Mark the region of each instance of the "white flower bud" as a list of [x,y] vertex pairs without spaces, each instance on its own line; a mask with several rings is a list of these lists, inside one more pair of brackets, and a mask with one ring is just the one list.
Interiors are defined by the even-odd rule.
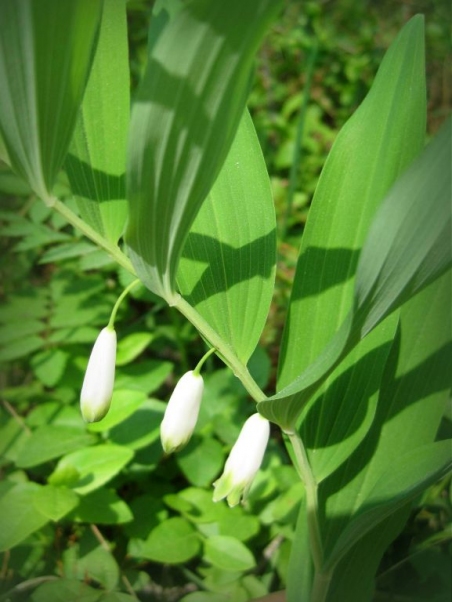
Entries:
[[214,484],[215,489],[213,499],[216,502],[226,497],[230,507],[237,505],[241,500],[245,500],[249,492],[253,480],[261,465],[270,434],[270,423],[260,415],[256,413],[247,419],[231,452],[226,462],[223,474]]
[[189,371],[182,376],[175,388],[168,403],[160,429],[160,435],[163,448],[167,454],[177,451],[187,444],[195,428],[198,416],[204,388],[204,384],[202,376],[193,371]]
[[97,338],[91,353],[86,371],[82,388],[80,402],[83,419],[87,422],[93,422],[100,421],[107,413],[109,409],[113,392],[115,370],[117,338],[115,330],[107,326],[100,333]]

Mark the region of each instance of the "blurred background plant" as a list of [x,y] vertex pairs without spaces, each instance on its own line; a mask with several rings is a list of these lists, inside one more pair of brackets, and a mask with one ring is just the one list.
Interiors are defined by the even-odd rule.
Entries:
[[[121,307],[116,325],[119,339],[116,384],[111,413],[102,423],[85,426],[78,411],[79,392],[91,346],[117,298],[131,277],[36,198],[22,181],[0,164],[1,211],[0,360],[0,471],[9,479],[0,483],[0,519],[6,542],[9,525],[20,525],[21,542],[2,554],[0,600],[52,601],[54,576],[67,578],[67,600],[185,600],[189,602],[243,602],[284,588],[288,557],[302,491],[279,436],[276,432],[247,504],[230,510],[223,504],[213,504],[211,487],[244,421],[255,409],[239,382],[215,359],[210,357],[205,367],[206,392],[194,438],[182,453],[165,458],[159,440],[159,426],[168,397],[181,374],[194,367],[206,349],[194,328],[160,299],[138,286]],[[394,2],[312,1],[287,3],[260,52],[249,104],[263,149],[273,188],[279,228],[279,259],[274,299],[261,344],[249,363],[252,374],[262,389],[272,390],[279,342],[303,228],[319,175],[336,134],[367,93],[384,52],[402,25],[417,11],[425,14],[429,105],[428,134],[434,134],[452,106],[449,35],[450,7],[446,0]],[[452,512],[450,482],[446,480],[430,488],[414,506],[409,524],[384,557],[376,584],[375,600],[447,600],[451,589],[450,564]],[[138,0],[128,2],[132,88],[137,85],[144,66],[151,3]],[[52,487],[82,479],[97,464],[96,477],[60,498]],[[76,211],[64,173],[60,174],[56,194]],[[441,437],[452,433],[450,412],[443,420]],[[77,466],[75,476],[67,466]]]

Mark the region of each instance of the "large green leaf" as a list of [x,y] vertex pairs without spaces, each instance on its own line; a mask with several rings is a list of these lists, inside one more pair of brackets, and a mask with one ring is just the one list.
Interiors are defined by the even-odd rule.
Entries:
[[[413,159],[422,147],[425,134],[425,94],[423,20],[418,17],[410,21],[396,39],[386,54],[370,92],[360,107],[340,132],[324,167],[309,214],[302,242],[281,350],[278,381],[278,388],[283,389],[303,373],[302,378],[287,391],[283,391],[275,397],[282,400],[261,403],[258,408],[264,415],[290,429],[312,392],[301,394],[296,393],[323,377],[337,362],[349,336],[350,323],[340,328],[352,305],[355,275],[359,254],[377,207],[399,174]],[[310,378],[312,364],[339,329],[339,333],[327,350],[327,354]],[[375,340],[376,347],[384,341]]]
[[335,546],[329,555],[327,567],[334,564],[340,556],[365,534],[408,502],[412,500],[430,485],[452,471],[452,458],[451,454],[452,440],[446,440],[419,447],[394,459],[387,463],[386,469],[372,479],[372,488],[356,510],[349,524],[339,538]]
[[116,243],[123,231],[127,212],[127,205],[125,197],[125,176],[126,150],[130,104],[127,26],[125,0],[108,0],[104,5],[98,45],[66,163],[70,183],[83,219],[97,231],[110,241]]
[[54,182],[64,160],[71,138],[91,65],[101,14],[102,0],[74,0],[68,3],[57,0],[3,0],[0,5],[0,129],[12,168],[27,181],[36,193],[45,199],[49,199]]
[[[355,545],[339,564],[333,580],[336,599],[364,600],[362,590],[352,599],[349,593],[355,586],[358,573],[364,587],[364,572],[368,573],[366,566],[376,567],[383,552],[402,527],[407,516],[406,511],[400,510],[397,519],[384,517],[402,505],[431,479],[440,474],[443,468],[442,453],[446,464],[450,454],[450,447],[428,448],[436,433],[450,389],[450,375],[452,371],[451,274],[447,273],[401,308],[400,332],[393,346],[382,382],[378,408],[372,428],[363,442],[343,466],[320,485],[319,494],[321,503],[326,509],[326,517],[322,528],[325,549],[330,551],[329,565],[335,562],[354,541]],[[365,537],[366,530],[372,528],[372,522],[379,524]]]
[[178,263],[190,228],[221,168],[231,145],[244,110],[250,80],[253,58],[267,27],[282,4],[274,0],[232,0],[226,3],[195,0],[183,3],[175,0],[156,4],[150,28],[148,64],[132,110],[127,171],[127,193],[130,215],[126,236],[129,254],[139,276],[148,287],[172,304],[176,301],[175,282]]
[[0,551],[4,551],[17,545],[32,533],[40,529],[49,521],[48,517],[41,513],[34,504],[34,497],[40,490],[40,486],[34,483],[15,483],[8,481],[1,484],[0,491]]
[[71,453],[61,458],[54,471],[49,477],[49,483],[55,485],[68,485],[77,493],[84,495],[97,489],[110,480],[123,469],[133,456],[134,452],[126,447],[112,444],[103,444],[88,448],[84,448]]
[[[276,227],[273,203],[265,166],[256,134],[250,116],[245,113],[223,167],[209,195],[198,214],[188,237],[178,271],[178,283],[181,293],[186,299],[230,347],[241,361],[246,364],[258,341],[268,313],[274,286],[274,268],[276,260]],[[253,319],[244,320],[244,308]]]
[[290,428],[305,403],[324,381],[334,368],[365,335],[395,309],[445,272],[452,263],[450,190],[451,186],[451,148],[448,122],[424,151],[396,183],[387,196],[374,221],[364,246],[357,272],[354,309],[319,357],[293,382],[269,401],[261,404],[260,409],[264,415]]

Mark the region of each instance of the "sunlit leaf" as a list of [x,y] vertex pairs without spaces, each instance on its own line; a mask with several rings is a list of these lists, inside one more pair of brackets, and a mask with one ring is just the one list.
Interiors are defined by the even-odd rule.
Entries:
[[20,0],[3,0],[0,5],[0,129],[12,168],[27,181],[36,193],[44,199],[49,199],[57,175],[63,163],[71,138],[90,69],[101,15],[102,0],[74,0],[70,2],[62,2],[58,0]]
[[269,24],[280,8],[280,2],[273,0],[254,2],[250,0],[234,0],[227,3],[196,0],[186,3],[177,1],[157,3],[149,32],[149,53],[147,67],[132,109],[127,172],[127,192],[130,215],[126,236],[129,254],[139,276],[150,289],[172,303],[176,300],[175,283],[178,264],[190,227],[218,174],[229,150],[245,107],[254,55]]
[[[241,361],[246,364],[257,343],[266,319],[273,292],[274,270],[276,259],[276,225],[272,198],[265,166],[251,119],[246,112],[242,120],[225,163],[209,195],[196,218],[185,245],[178,272],[178,283],[182,294],[187,300],[234,351]],[[254,319],[244,320],[244,309]]]
[[[413,19],[396,39],[384,59],[371,90],[362,104],[339,134],[323,170],[310,211],[302,243],[282,344],[277,388],[282,389],[302,373],[306,374],[323,351],[323,358],[308,383],[314,382],[326,374],[338,360],[349,336],[350,323],[340,327],[352,304],[354,279],[359,252],[378,204],[403,168],[408,165],[422,146],[425,133],[425,85],[423,47],[423,23],[421,19]],[[290,427],[313,392],[296,394],[303,387],[293,386],[294,396],[285,402],[265,403],[259,408],[265,415]],[[336,333],[333,343],[324,348]],[[397,160],[388,161],[388,157],[396,156]]]
[[122,233],[127,213],[127,204],[125,198],[125,175],[126,149],[130,107],[128,48],[127,29],[125,0],[107,0],[104,4],[98,44],[92,68],[66,163],[69,180],[83,219],[107,239],[115,243]]

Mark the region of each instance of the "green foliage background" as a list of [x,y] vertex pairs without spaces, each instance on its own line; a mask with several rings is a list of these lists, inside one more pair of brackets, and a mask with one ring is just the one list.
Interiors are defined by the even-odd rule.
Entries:
[[[9,531],[20,532],[21,544],[2,554],[0,600],[56,600],[54,576],[67,578],[66,600],[148,600],[225,601],[243,602],[285,588],[289,553],[303,488],[298,482],[279,433],[275,432],[247,505],[232,510],[211,502],[211,482],[217,477],[244,420],[255,408],[242,387],[217,359],[208,359],[205,398],[193,441],[180,455],[164,458],[157,434],[165,403],[179,376],[193,367],[206,348],[193,327],[157,297],[141,288],[134,291],[118,317],[119,344],[115,393],[111,412],[104,422],[85,427],[78,412],[78,396],[90,348],[100,328],[104,326],[117,296],[131,279],[124,270],[116,268],[105,252],[85,240],[32,194],[25,184],[2,167],[0,173],[1,213],[0,389],[0,468],[5,479],[0,485],[0,521],[3,539],[10,548]],[[380,3],[344,1],[288,3],[261,48],[249,104],[271,177],[279,229],[277,287],[261,343],[249,366],[260,387],[274,391],[277,353],[301,235],[319,174],[337,132],[365,97],[388,44],[413,13],[425,12],[430,135],[435,133],[452,106],[447,63],[449,9],[446,2]],[[414,505],[405,530],[384,556],[375,588],[375,600],[384,600],[395,594],[413,601],[446,599],[451,587],[449,571],[451,539],[450,480],[432,486]],[[150,8],[146,2],[128,2],[132,94],[143,70]],[[307,73],[304,66],[311,59],[314,63],[310,97],[304,115],[299,171],[291,172]],[[66,173],[59,173],[56,192],[60,198],[70,196]],[[444,416],[439,437],[451,436],[451,416]],[[86,477],[93,465],[98,466],[94,482]],[[66,203],[77,210],[74,200],[67,198]],[[72,486],[61,496],[62,485]]]

